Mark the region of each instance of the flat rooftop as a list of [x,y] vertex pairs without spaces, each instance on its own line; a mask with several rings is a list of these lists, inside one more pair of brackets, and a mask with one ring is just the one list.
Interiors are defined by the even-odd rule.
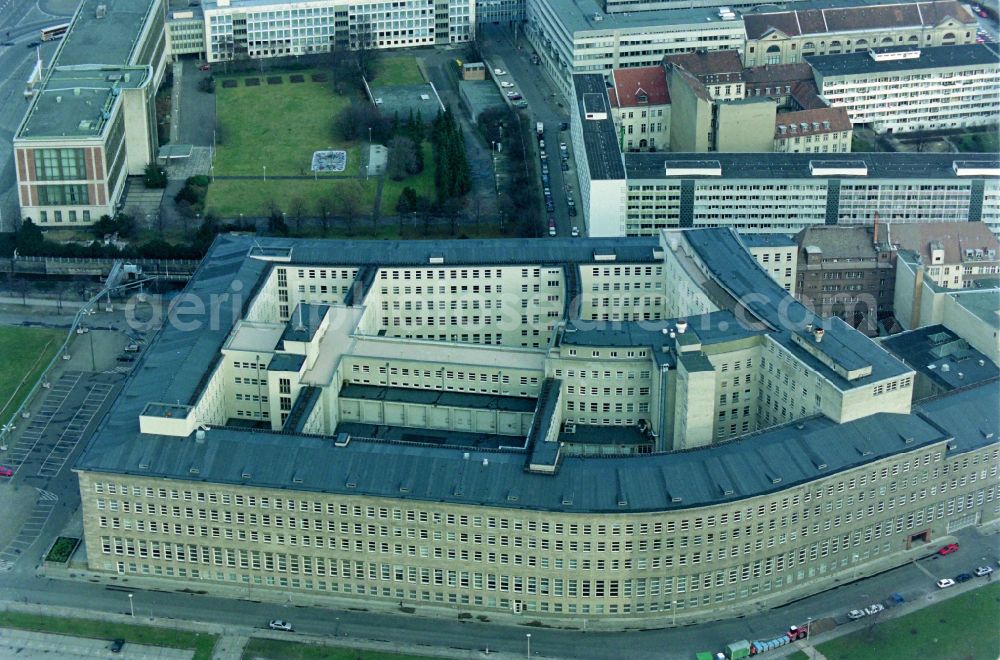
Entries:
[[996,330],[1000,330],[1000,288],[969,291],[959,291],[952,294],[954,299],[965,309],[982,320]]
[[282,324],[241,320],[226,343],[225,348],[241,351],[258,351],[271,352],[275,350],[285,328]]
[[[820,154],[798,153],[627,153],[623,155],[629,180],[656,179],[815,179],[838,178],[847,182],[857,179],[940,179],[963,180],[986,179],[984,175],[958,176],[955,171],[955,161],[971,161],[982,163],[983,168],[1000,168],[1000,155],[995,153],[959,154],[905,153],[826,153]],[[666,162],[697,165],[707,159],[721,167],[721,176],[704,175],[698,176],[688,174],[671,177],[666,176]],[[864,165],[867,169],[867,175],[813,175],[810,163],[824,167]]]
[[795,241],[792,236],[780,234],[750,233],[741,233],[739,237],[743,244],[748,248],[757,247],[792,247],[796,245]]
[[[131,64],[134,50],[146,17],[153,8],[155,0],[82,0],[69,30],[58,48],[54,62],[56,66],[112,64],[117,65]],[[106,8],[103,16],[99,17],[98,6]]]
[[[625,178],[625,172],[609,100],[607,87],[604,76],[600,74],[575,74],[573,78],[575,97],[581,122],[583,137],[591,180],[612,180]],[[587,119],[587,113],[604,113],[602,118]]]
[[139,88],[148,83],[150,73],[148,67],[125,67],[103,66],[83,69],[57,67],[51,71],[43,84],[37,91],[30,108],[20,127],[17,138],[41,138],[48,137],[95,138],[101,136],[107,123],[104,117],[116,101],[121,90]]
[[810,56],[803,58],[823,78],[841,76],[904,72],[930,69],[981,66],[997,67],[1000,56],[993,45],[977,44],[943,46],[924,48],[902,47],[873,49],[876,54],[919,52],[919,57],[900,59],[876,59],[867,51],[833,55]]
[[530,398],[473,393],[397,387],[387,387],[358,384],[345,384],[338,395],[342,399],[356,399],[402,403],[410,403],[441,407],[471,408],[475,409],[527,413],[534,412],[536,405],[536,399]]
[[947,390],[950,390],[1000,378],[1000,368],[985,356],[943,325],[933,325],[901,333],[881,340],[881,344],[915,370]]
[[[573,346],[602,347],[651,347],[655,352],[674,347],[675,338],[670,336],[671,331],[676,333],[677,319],[662,320],[605,322],[598,324],[585,321],[568,321],[560,339],[561,344]],[[697,335],[702,344],[707,345],[750,338],[764,334],[763,330],[751,328],[729,310],[721,310],[715,312],[686,318],[689,333]]]

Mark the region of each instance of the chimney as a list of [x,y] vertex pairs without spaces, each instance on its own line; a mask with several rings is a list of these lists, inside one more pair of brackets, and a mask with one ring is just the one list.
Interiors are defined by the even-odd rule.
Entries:
[[816,342],[819,343],[822,341],[825,331],[823,328],[819,327],[814,330],[814,337]]
[[686,319],[679,319],[676,325],[676,329],[678,334],[684,334],[688,326]]
[[880,216],[877,210],[874,214],[874,241],[873,241],[876,246],[878,245],[879,229],[879,224]]

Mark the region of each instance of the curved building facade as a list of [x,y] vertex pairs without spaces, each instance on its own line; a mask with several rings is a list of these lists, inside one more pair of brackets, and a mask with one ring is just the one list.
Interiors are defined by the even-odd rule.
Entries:
[[182,323],[170,322],[156,336],[78,463],[89,569],[96,571],[291,593],[301,602],[356,602],[565,621],[608,627],[675,624],[735,616],[755,607],[770,607],[931,552],[956,529],[996,521],[999,450],[996,382],[979,383],[911,406],[912,371],[848,326],[804,315],[777,316],[798,304],[757,265],[730,230],[696,230],[652,238],[413,243],[219,239],[184,294],[206,304]]

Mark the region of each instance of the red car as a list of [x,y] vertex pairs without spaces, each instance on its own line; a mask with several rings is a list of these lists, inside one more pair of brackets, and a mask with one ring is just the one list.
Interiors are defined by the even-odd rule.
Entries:
[[958,543],[953,543],[942,547],[936,552],[940,555],[944,556],[958,551],[959,547]]
[[0,466],[0,477],[11,477],[14,475],[14,471],[10,468],[5,466]]
[[198,67],[200,71],[207,71],[211,68],[209,64],[205,63],[206,64],[202,64]]

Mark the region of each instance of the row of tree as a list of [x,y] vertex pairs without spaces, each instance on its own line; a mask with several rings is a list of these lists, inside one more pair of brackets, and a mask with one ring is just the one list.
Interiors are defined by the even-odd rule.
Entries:
[[470,191],[472,186],[470,168],[465,149],[464,136],[450,109],[435,118],[431,128],[431,142],[434,148],[433,152],[435,163],[435,186],[438,204],[442,205],[449,199],[462,197]]
[[502,186],[500,193],[500,211],[507,222],[513,224],[512,233],[524,236],[540,236],[542,226],[541,217],[540,192],[538,188],[538,177],[534,175],[535,160],[527,152],[527,145],[531,139],[529,128],[519,117],[515,111],[509,108],[484,111],[480,116],[478,124],[481,133],[487,142],[501,145],[499,164],[503,169]]

